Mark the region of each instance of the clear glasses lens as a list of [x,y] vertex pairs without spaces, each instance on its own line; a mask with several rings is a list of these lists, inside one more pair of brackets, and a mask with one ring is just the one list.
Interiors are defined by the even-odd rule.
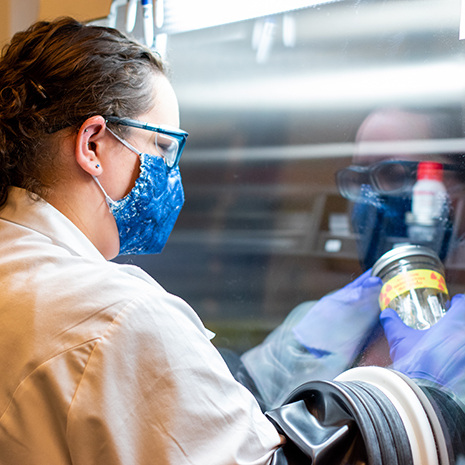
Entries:
[[179,148],[179,144],[176,139],[164,134],[160,133],[156,133],[155,143],[157,151],[164,158],[166,163],[168,167],[172,167],[176,162],[176,160]]
[[355,201],[359,199],[361,195],[361,189],[363,185],[370,184],[370,179],[369,174],[364,168],[358,167],[349,167],[342,170],[337,173],[337,182],[338,188],[342,196],[350,200]]
[[412,187],[412,186],[415,181],[415,172],[408,166],[401,163],[381,163],[377,166],[373,168],[372,175],[373,183],[378,192],[387,194],[392,193],[404,192]]

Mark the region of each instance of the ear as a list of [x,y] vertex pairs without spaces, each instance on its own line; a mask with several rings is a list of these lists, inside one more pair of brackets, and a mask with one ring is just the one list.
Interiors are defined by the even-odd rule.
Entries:
[[106,125],[105,120],[102,116],[94,116],[89,118],[81,125],[76,138],[75,153],[76,161],[82,169],[93,176],[97,176],[101,175],[103,170],[100,158],[101,142],[105,134],[105,129]]

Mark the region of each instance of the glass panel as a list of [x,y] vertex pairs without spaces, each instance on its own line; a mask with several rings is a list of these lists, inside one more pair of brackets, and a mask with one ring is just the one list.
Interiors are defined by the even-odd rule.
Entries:
[[161,30],[165,33],[176,33],[183,32],[231,23],[238,21],[281,13],[303,8],[341,0],[270,0],[266,1],[256,0],[236,0],[233,2],[228,2],[213,0],[164,0],[164,23]]
[[[356,233],[351,224],[351,204],[339,194],[335,181],[335,172],[351,164],[356,153],[373,155],[433,152],[460,152],[465,146],[461,140],[464,81],[463,43],[458,40],[460,4],[455,0],[425,1],[362,1],[356,0],[323,5],[265,19],[257,19],[171,36],[167,45],[173,83],[179,97],[182,127],[191,134],[181,162],[187,202],[162,256],[137,258],[167,289],[185,298],[218,334],[217,340],[241,351],[249,347],[283,319],[293,307],[303,301],[316,299],[343,285],[360,272]],[[434,116],[436,132],[425,148],[424,134],[403,135],[397,147],[393,141],[360,141],[362,124],[375,110],[393,107]],[[462,290],[463,260],[457,255],[450,258],[448,282],[452,294]],[[285,43],[286,28],[293,27],[294,43]],[[263,33],[265,21],[272,21],[272,35]]]
[[[181,106],[181,127],[190,133],[181,166],[187,201],[170,239],[162,255],[130,258],[151,273],[167,290],[184,298],[200,315],[206,326],[217,333],[214,344],[243,353],[262,341],[300,303],[317,301],[328,293],[344,287],[395,245],[418,242],[436,251],[445,266],[445,279],[451,296],[465,291],[464,165],[463,110],[465,83],[465,42],[459,40],[460,0],[345,0],[278,15],[172,35],[168,38],[167,51],[173,83]],[[418,177],[420,160],[441,162],[444,193],[435,213],[419,213],[413,209],[414,199],[424,208],[427,200],[412,191]],[[462,367],[453,365],[458,358],[440,359],[446,346],[457,344],[457,354],[464,348],[460,337],[447,335],[430,343],[431,362],[443,365],[448,388],[463,397]],[[391,365],[387,342],[379,325],[351,365]],[[351,166],[371,167],[350,179],[361,199],[354,203],[340,195],[336,181],[336,173]],[[463,451],[463,422],[447,427],[454,446]],[[322,336],[339,337],[333,328]],[[435,394],[437,400],[443,394],[449,403],[446,389]],[[341,331],[354,324],[348,319]],[[435,389],[424,388],[429,396]]]

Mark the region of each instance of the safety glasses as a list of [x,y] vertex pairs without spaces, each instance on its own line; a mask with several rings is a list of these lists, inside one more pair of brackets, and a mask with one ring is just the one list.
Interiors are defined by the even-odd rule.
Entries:
[[418,163],[407,161],[388,160],[368,166],[352,165],[337,172],[336,175],[336,180],[339,191],[343,197],[355,201],[360,197],[361,186],[366,185],[370,185],[379,193],[385,194],[388,193],[392,194],[402,192],[411,187],[415,181],[415,176]]
[[[158,154],[162,156],[168,168],[172,169],[178,165],[187,139],[188,133],[182,130],[177,129],[165,126],[151,125],[151,124],[128,118],[124,118],[113,116],[105,116],[106,121],[109,122],[126,126],[151,131],[156,134],[155,141],[155,148]],[[119,137],[117,138],[131,149],[139,153],[134,147]]]
[[[343,197],[356,202],[360,197],[363,185],[370,185],[376,193],[383,195],[400,195],[410,191],[415,183],[419,161],[395,160],[385,160],[368,166],[352,165],[337,172],[336,175],[336,180],[339,191]],[[462,177],[464,171],[461,165],[443,164],[442,167],[445,173],[455,174],[457,176]]]

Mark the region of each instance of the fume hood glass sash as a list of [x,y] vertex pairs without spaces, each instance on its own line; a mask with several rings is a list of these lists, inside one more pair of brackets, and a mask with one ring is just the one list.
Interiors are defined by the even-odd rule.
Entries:
[[341,0],[155,0],[159,2],[164,1],[164,24],[160,32],[171,34],[183,32],[226,24],[249,19],[262,17],[328,3],[334,3]]

